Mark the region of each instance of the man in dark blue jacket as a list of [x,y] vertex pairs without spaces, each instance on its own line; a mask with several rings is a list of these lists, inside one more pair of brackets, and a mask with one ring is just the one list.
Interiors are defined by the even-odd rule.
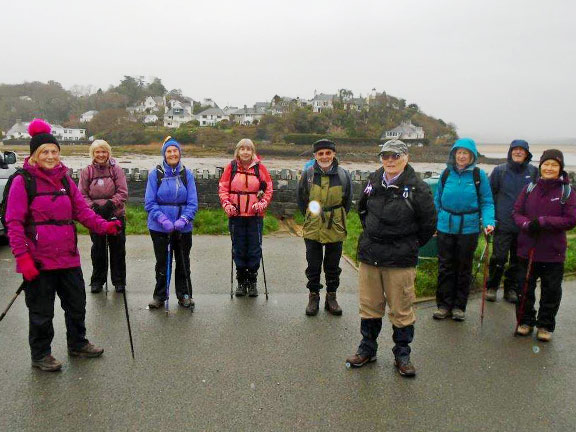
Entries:
[[[486,300],[494,302],[497,298],[497,292],[503,273],[505,278],[504,283],[504,298],[511,303],[516,303],[518,299],[515,289],[517,279],[518,263],[516,250],[519,230],[512,218],[512,214],[514,203],[524,187],[531,182],[536,180],[538,171],[536,167],[530,164],[533,155],[529,152],[529,144],[524,140],[513,140],[510,146],[506,163],[499,165],[493,170],[490,176],[490,181],[496,209],[496,217],[497,223],[494,237],[493,252],[490,262]],[[508,268],[505,274],[504,269],[508,261]]]

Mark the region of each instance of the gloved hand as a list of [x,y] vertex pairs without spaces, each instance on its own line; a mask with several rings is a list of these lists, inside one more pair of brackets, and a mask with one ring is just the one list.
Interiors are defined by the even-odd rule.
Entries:
[[121,231],[122,227],[122,223],[118,220],[114,220],[106,223],[105,233],[108,235],[116,235]]
[[237,209],[234,205],[229,202],[225,202],[223,206],[224,209],[227,215],[230,217],[236,216],[238,214],[238,210]]
[[99,205],[94,203],[92,206],[93,211],[99,215],[102,215],[102,207]]
[[162,225],[162,227],[165,231],[170,233],[170,232],[174,231],[174,224],[164,215],[163,215],[158,218],[158,222]]
[[16,258],[17,265],[24,277],[25,281],[31,281],[35,279],[39,274],[39,272],[30,254],[26,253],[17,257]]
[[180,231],[184,229],[188,223],[188,220],[184,217],[180,217],[174,224],[174,228],[176,231]]
[[536,218],[534,219],[528,223],[527,227],[529,234],[534,235],[538,234],[540,232],[541,228],[541,226],[539,220]]
[[267,206],[267,202],[263,200],[260,201],[252,205],[252,209],[257,213],[263,213]]
[[107,200],[105,204],[101,207],[102,215],[105,219],[110,219],[114,214],[115,208],[114,204],[111,200]]

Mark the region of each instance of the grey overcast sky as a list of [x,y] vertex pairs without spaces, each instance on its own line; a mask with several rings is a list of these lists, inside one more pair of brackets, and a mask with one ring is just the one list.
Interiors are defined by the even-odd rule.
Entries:
[[6,1],[0,9],[0,83],[57,80],[67,89],[76,84],[106,88],[119,83],[123,75],[159,76],[167,88],[180,88],[193,99],[211,97],[222,107],[226,105],[243,106],[270,99],[275,95],[312,98],[314,90],[331,94],[344,87],[364,96],[373,88],[418,104],[423,111],[457,125],[459,134],[485,141],[508,141],[519,136],[537,140],[576,137],[575,124],[576,115],[576,2],[569,0],[401,0],[387,1],[294,0],[278,2],[273,0],[213,1],[158,0],[38,1]]

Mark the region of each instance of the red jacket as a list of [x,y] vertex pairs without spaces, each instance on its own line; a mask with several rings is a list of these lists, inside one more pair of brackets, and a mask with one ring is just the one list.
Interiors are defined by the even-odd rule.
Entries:
[[[26,253],[30,254],[41,270],[50,270],[80,267],[80,258],[77,246],[75,227],[70,223],[75,219],[91,230],[99,234],[105,234],[107,222],[88,207],[74,181],[69,176],[70,196],[66,193],[61,179],[67,175],[68,169],[62,164],[49,171],[29,164],[27,158],[24,162],[24,168],[35,178],[38,195],[29,203],[24,179],[21,175],[14,179],[9,190],[6,220],[12,252],[17,257]],[[59,221],[60,224],[42,224],[49,220]],[[49,194],[59,191],[58,195]]]
[[[232,169],[232,162],[227,165],[220,179],[219,186],[219,196],[223,208],[228,202],[236,206],[239,211],[238,215],[243,217],[256,216],[256,212],[252,209],[252,205],[258,202],[264,202],[266,207],[271,202],[273,191],[273,184],[269,173],[265,166],[260,163],[260,159],[256,156],[246,171],[238,159],[237,162],[237,170],[233,179],[231,179]],[[262,196],[258,199],[258,193],[261,181],[266,182],[266,190]],[[259,173],[260,179],[256,178],[254,166],[259,164]]]

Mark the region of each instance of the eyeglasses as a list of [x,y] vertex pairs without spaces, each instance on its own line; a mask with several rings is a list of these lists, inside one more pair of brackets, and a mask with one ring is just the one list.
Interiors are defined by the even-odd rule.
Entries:
[[399,153],[384,153],[380,155],[380,157],[382,160],[386,160],[390,159],[397,160],[403,155]]

